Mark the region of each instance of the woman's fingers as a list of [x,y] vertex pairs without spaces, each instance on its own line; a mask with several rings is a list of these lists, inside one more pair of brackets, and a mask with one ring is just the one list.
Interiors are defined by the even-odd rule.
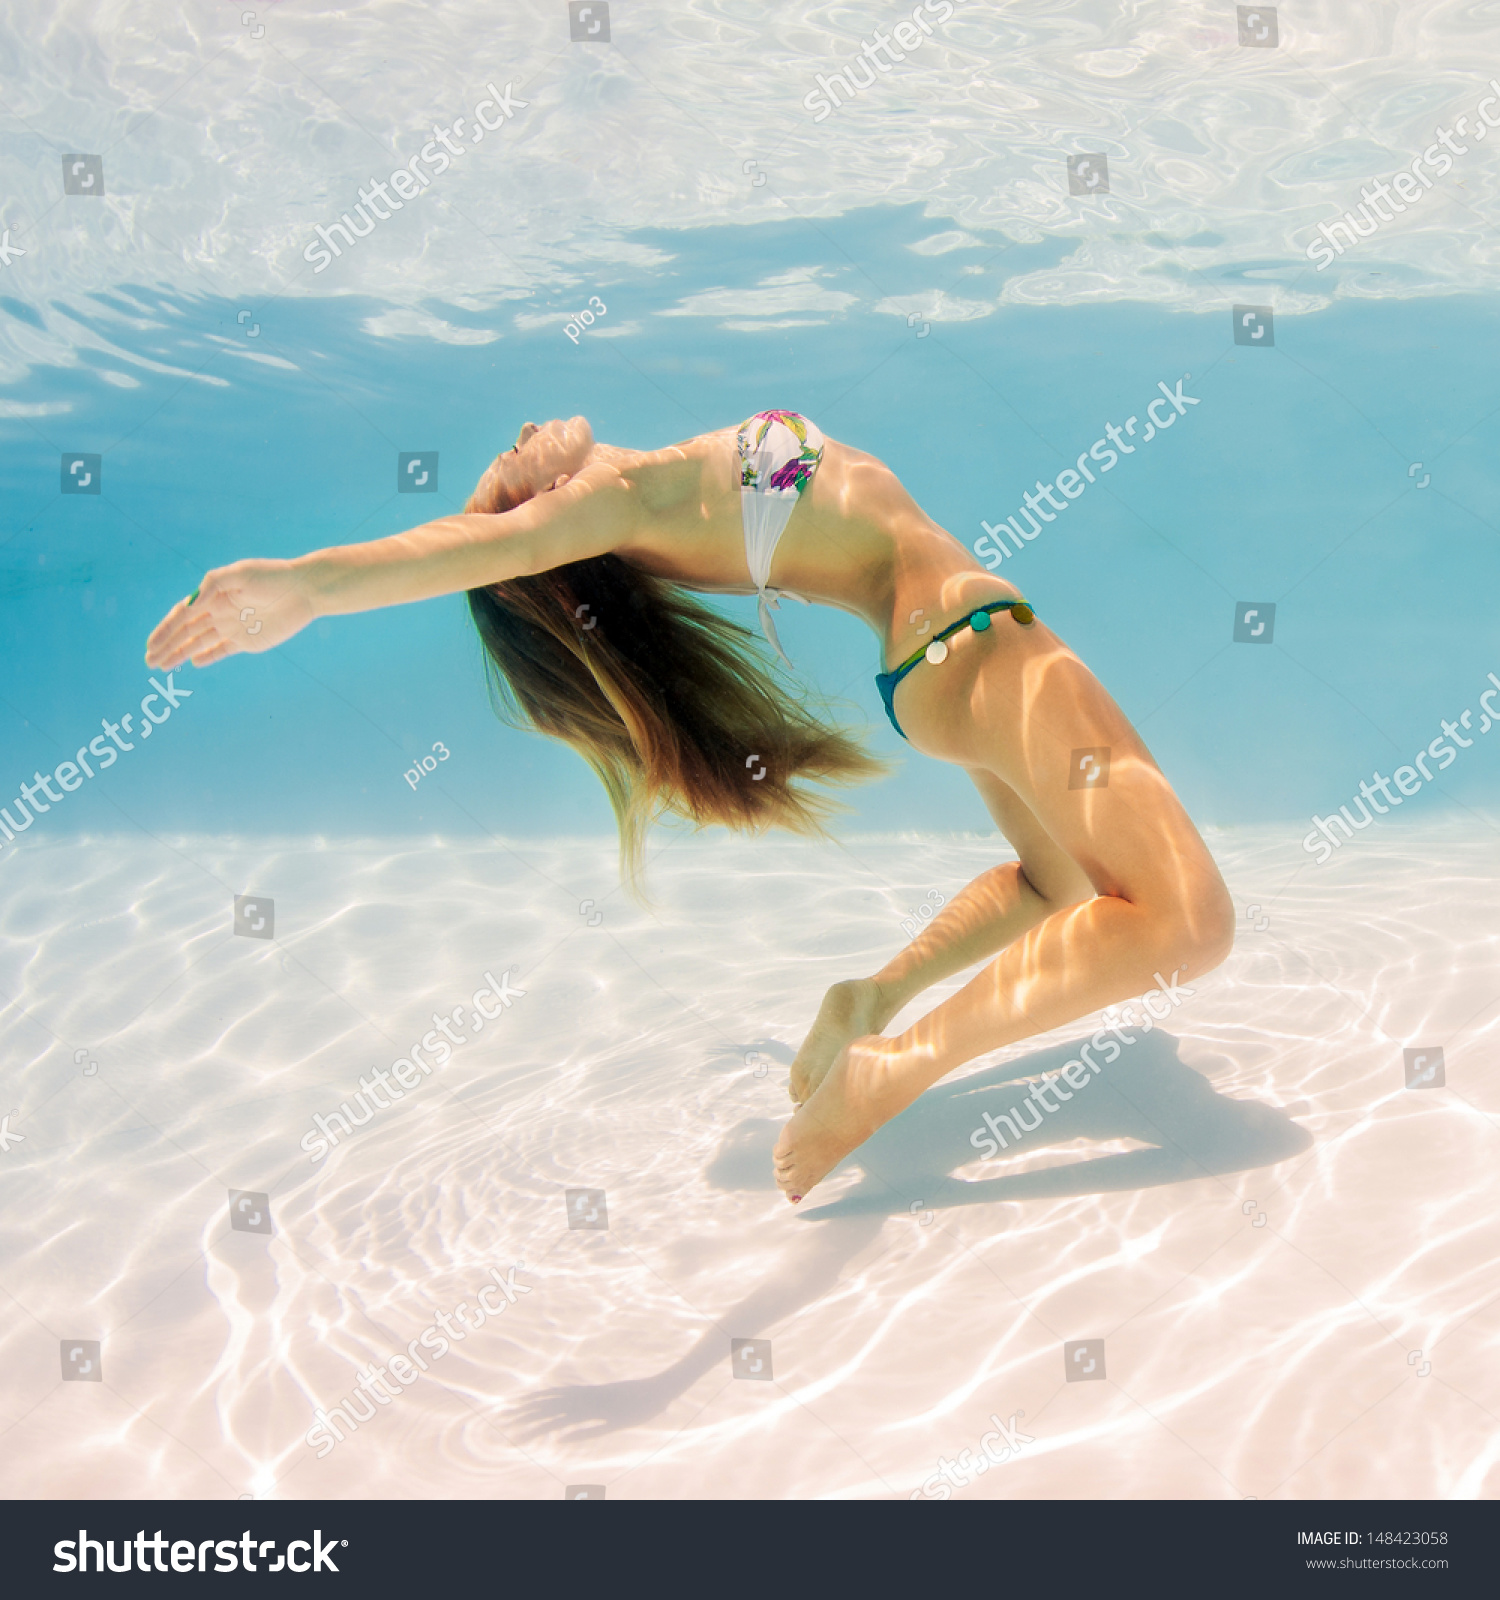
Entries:
[[204,666],[238,647],[233,639],[227,638],[218,628],[205,630],[185,643],[179,653],[179,660],[189,660],[195,666]]
[[153,634],[153,644],[148,653],[148,664],[172,670],[186,659],[198,660],[207,650],[224,641],[225,631],[213,615],[195,610],[182,616],[159,640]]
[[221,569],[215,569],[204,576],[199,586],[172,607],[148,640],[148,663],[171,670],[188,658],[200,664],[204,653],[229,636],[228,614],[229,586]]
[[147,644],[147,662],[151,665],[166,668],[174,667],[191,652],[186,646],[214,624],[210,614],[216,586],[212,575],[207,575],[200,586],[173,606],[149,636]]
[[225,639],[198,653],[191,654],[190,660],[196,669],[206,667],[241,649],[240,645],[233,639]]
[[152,631],[148,638],[146,656],[149,665],[162,665],[166,653],[170,648],[178,632],[178,625],[187,607],[186,599],[174,605]]
[[179,619],[171,627],[158,630],[160,637],[154,634],[148,648],[148,664],[170,669],[180,664],[184,659],[197,653],[221,637],[213,618],[206,616]]

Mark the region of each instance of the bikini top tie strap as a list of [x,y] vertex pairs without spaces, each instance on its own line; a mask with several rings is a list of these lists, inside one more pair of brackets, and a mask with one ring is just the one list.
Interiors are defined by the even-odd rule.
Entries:
[[779,609],[779,603],[785,597],[807,606],[810,602],[806,598],[789,590],[772,588],[764,584],[757,587],[758,605],[758,616],[763,633],[779,658],[790,668],[792,664],[781,645],[770,613],[772,608]]

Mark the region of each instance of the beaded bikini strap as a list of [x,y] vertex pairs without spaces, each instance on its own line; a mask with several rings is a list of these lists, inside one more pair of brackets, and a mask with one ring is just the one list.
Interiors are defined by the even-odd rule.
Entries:
[[[899,679],[925,659],[937,664],[947,657],[945,640],[967,627],[972,627],[978,633],[990,627],[990,617],[994,612],[1008,609],[1019,624],[1029,625],[1036,620],[1033,608],[1025,600],[1007,600],[990,603],[964,616],[941,631],[928,643],[894,669],[891,676]],[[934,647],[940,647],[940,653],[933,655]]]

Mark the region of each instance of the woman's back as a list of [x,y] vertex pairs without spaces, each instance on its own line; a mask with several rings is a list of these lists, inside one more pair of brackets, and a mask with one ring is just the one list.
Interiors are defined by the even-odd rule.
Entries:
[[[968,551],[922,512],[891,470],[876,457],[824,437],[822,457],[775,548],[769,585],[861,616],[884,642],[901,633],[908,611],[924,603],[929,614],[942,581],[961,572],[982,572]],[[641,570],[705,592],[755,592],[746,553],[736,429],[728,427],[649,454],[595,444],[581,476],[587,481],[588,466],[608,467],[630,486],[646,513],[614,552]]]

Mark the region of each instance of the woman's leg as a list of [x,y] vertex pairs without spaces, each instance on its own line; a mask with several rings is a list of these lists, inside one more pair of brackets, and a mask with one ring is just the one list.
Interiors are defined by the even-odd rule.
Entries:
[[942,683],[935,672],[903,709],[903,720],[919,749],[967,767],[985,766],[1031,810],[1063,852],[1082,867],[1096,892],[1092,898],[1045,915],[966,985],[896,1039],[863,1038],[847,1047],[784,1131],[776,1153],[777,1180],[790,1197],[803,1195],[851,1150],[930,1085],[968,1060],[1147,990],[1162,976],[1199,975],[1221,962],[1233,944],[1234,910],[1212,858],[1148,751],[1100,684],[1050,631],[1040,626],[1002,631],[971,671]]
[[907,946],[874,975],[832,985],[791,1068],[789,1091],[799,1105],[812,1094],[841,1050],[854,1039],[884,1032],[891,1020],[925,989],[996,953],[1050,914],[1091,896],[1094,891],[1085,873],[1056,844],[1015,792],[991,773],[972,769],[970,775],[995,821],[1020,858],[987,870],[952,898]]

